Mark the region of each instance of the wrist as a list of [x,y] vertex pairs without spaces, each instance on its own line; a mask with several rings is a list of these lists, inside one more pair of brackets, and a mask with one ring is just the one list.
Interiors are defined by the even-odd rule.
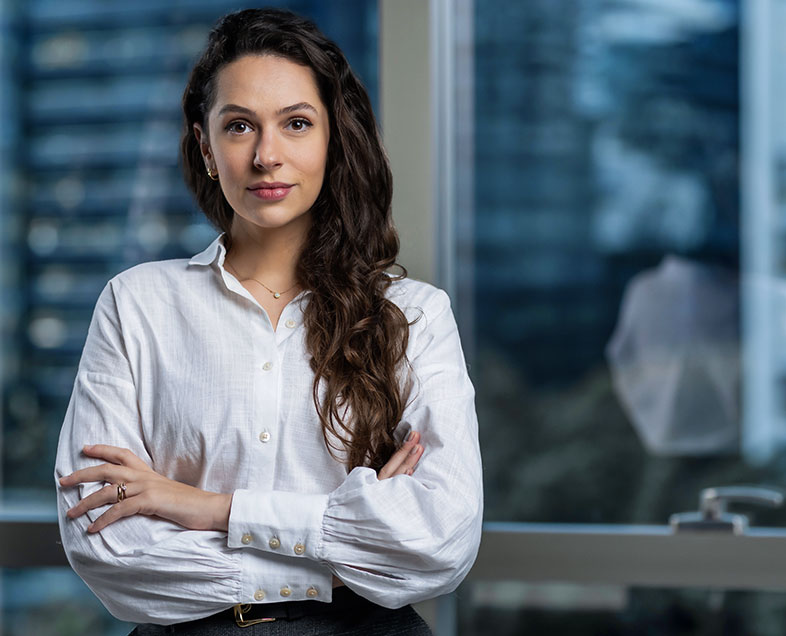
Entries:
[[228,494],[216,493],[213,499],[213,508],[214,512],[213,517],[214,518],[213,529],[224,532],[228,531],[228,525],[232,500],[232,494]]

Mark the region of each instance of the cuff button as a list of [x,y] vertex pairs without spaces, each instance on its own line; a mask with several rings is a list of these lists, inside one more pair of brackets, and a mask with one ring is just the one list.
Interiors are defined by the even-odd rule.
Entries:
[[263,590],[259,589],[254,594],[254,598],[256,601],[260,601],[264,600],[265,596],[265,592]]
[[294,547],[294,553],[298,555],[302,555],[305,551],[305,546],[301,543],[297,543]]
[[271,549],[278,549],[280,546],[280,540],[276,537],[272,537],[269,541],[269,545]]
[[248,533],[244,533],[241,538],[241,542],[245,545],[251,544],[252,540],[252,535]]
[[280,591],[280,595],[283,597],[289,597],[292,593],[290,588],[288,587],[282,587]]
[[310,586],[306,592],[306,596],[310,598],[315,598],[318,596],[318,592],[316,588],[312,586],[311,588]]

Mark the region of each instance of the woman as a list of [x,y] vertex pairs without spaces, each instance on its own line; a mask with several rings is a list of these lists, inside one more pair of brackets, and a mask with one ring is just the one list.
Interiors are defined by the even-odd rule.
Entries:
[[305,19],[279,10],[247,10],[223,17],[211,33],[206,50],[192,72],[183,99],[185,125],[181,148],[186,179],[204,213],[223,232],[206,250],[190,259],[141,264],[111,279],[98,299],[60,439],[56,465],[61,533],[70,564],[116,617],[141,624],[135,633],[224,634],[257,622],[263,634],[429,634],[409,604],[452,591],[474,561],[480,537],[481,473],[474,400],[448,298],[433,286],[385,272],[394,265],[399,243],[391,219],[391,175],[367,95],[338,48]]

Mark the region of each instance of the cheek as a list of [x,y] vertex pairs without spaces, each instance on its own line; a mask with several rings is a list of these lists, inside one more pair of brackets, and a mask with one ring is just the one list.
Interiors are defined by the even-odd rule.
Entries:
[[228,152],[223,149],[224,151],[217,154],[216,159],[218,165],[223,165],[225,172],[236,170],[238,162],[234,152]]
[[222,139],[214,149],[214,155],[216,163],[219,167],[223,166],[225,173],[236,173],[246,168],[249,163],[253,162],[253,157],[254,147],[253,140],[228,140]]
[[324,176],[325,172],[327,155],[325,148],[320,146],[310,150],[312,151],[302,154],[301,163],[302,170],[313,178],[321,180]]

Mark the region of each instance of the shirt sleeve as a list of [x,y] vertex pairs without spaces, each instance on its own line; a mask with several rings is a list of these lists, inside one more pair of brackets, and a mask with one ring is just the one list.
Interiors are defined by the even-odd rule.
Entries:
[[411,429],[420,432],[424,452],[414,473],[379,481],[374,470],[363,467],[353,469],[342,484],[329,495],[310,495],[278,491],[238,490],[234,493],[229,522],[228,546],[254,550],[273,551],[324,563],[355,592],[382,606],[394,608],[450,592],[462,581],[475,560],[481,536],[482,502],[482,475],[474,398],[448,296],[438,289],[423,307],[424,312],[408,353],[415,380],[413,391],[399,428],[402,435]]
[[[241,597],[241,569],[237,552],[227,548],[225,532],[191,531],[166,520],[138,515],[117,521],[96,534],[87,533],[87,526],[109,507],[103,506],[75,519],[67,518],[65,512],[80,500],[106,484],[88,483],[68,488],[57,487],[58,516],[63,546],[70,564],[112,614],[121,620],[164,624],[195,619],[215,613],[238,602]],[[143,441],[134,379],[126,355],[111,281],[102,292],[95,309],[59,440],[55,469],[55,480],[78,469],[103,463],[82,453],[83,444],[102,443],[128,448],[150,465],[152,461]]]

